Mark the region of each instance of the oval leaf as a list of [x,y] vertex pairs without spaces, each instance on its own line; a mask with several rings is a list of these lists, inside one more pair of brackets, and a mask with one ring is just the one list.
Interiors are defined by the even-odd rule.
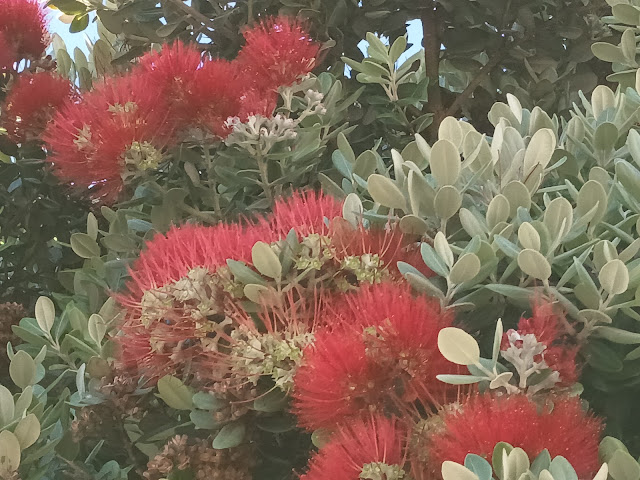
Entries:
[[55,307],[53,301],[47,297],[42,296],[38,298],[35,307],[35,315],[39,328],[48,334],[50,332],[55,320]]
[[551,275],[551,266],[544,256],[538,251],[531,249],[524,249],[518,254],[517,261],[520,268],[524,273],[534,278],[541,280],[547,280]]
[[480,353],[479,346],[475,339],[469,334],[461,329],[453,327],[447,327],[440,330],[438,337],[438,347],[443,356],[451,362],[460,365],[472,365],[478,363],[480,358]]
[[282,272],[282,266],[277,254],[273,250],[270,245],[259,240],[252,248],[252,261],[255,268],[262,274],[271,278],[277,279],[281,278]]
[[602,287],[605,291],[611,295],[617,295],[623,293],[627,290],[629,283],[629,271],[625,264],[620,259],[614,259],[605,264],[599,273],[599,280]]
[[241,444],[245,436],[246,426],[241,422],[233,422],[224,426],[216,436],[211,444],[214,449],[225,449],[235,447]]
[[179,410],[188,410],[192,408],[192,394],[187,386],[184,385],[182,381],[175,377],[167,375],[163,377],[159,380],[157,385],[158,391],[158,396],[170,407]]
[[402,192],[391,179],[379,174],[372,174],[367,181],[367,186],[373,200],[383,206],[390,208],[405,210],[406,208],[406,200]]

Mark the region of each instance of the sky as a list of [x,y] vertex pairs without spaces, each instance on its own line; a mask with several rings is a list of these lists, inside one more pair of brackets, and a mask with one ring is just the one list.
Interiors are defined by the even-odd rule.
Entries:
[[[88,52],[85,41],[85,36],[94,42],[97,38],[97,31],[95,22],[93,20],[94,14],[88,28],[83,32],[73,34],[69,33],[69,25],[62,22],[57,18],[60,14],[56,11],[52,10],[51,31],[61,36],[65,42],[71,55],[75,47],[80,47],[84,52]],[[406,58],[411,56],[421,48],[422,36],[422,29],[419,20],[414,20],[407,23],[408,43],[413,45],[400,59],[400,64]],[[359,45],[360,49],[364,52],[366,51],[367,42],[363,40]]]

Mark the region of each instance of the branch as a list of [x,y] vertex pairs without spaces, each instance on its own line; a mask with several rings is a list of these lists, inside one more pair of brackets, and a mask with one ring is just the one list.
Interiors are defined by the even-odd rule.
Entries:
[[193,8],[187,5],[181,0],[169,0],[173,3],[181,9],[181,10],[201,24],[202,24],[211,30],[215,30],[215,26],[211,19],[204,15],[200,12]]
[[478,72],[461,94],[458,95],[455,100],[445,111],[443,117],[452,116],[458,113],[459,109],[463,106],[464,102],[471,97],[476,88],[478,87],[493,68],[495,68],[502,58],[507,50],[505,47],[492,56],[489,60]]
[[423,32],[423,46],[425,53],[425,66],[426,74],[429,79],[428,100],[426,107],[429,112],[434,114],[432,126],[436,131],[443,117],[444,109],[441,93],[439,79],[439,70],[441,46],[440,28],[437,5],[435,0],[428,0],[428,5],[422,12],[421,17]]

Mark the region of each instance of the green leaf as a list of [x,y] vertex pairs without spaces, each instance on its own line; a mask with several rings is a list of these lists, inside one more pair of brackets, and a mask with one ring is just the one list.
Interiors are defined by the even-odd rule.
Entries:
[[404,35],[397,38],[393,43],[390,48],[389,52],[389,56],[392,63],[397,62],[400,57],[405,50],[407,45],[407,39]]
[[491,480],[493,471],[491,465],[483,458],[477,455],[473,454],[468,454],[465,458],[464,464],[466,468],[475,473],[480,480]]
[[23,389],[33,384],[36,378],[36,365],[32,357],[24,351],[20,349],[14,356],[10,363],[9,372],[12,380],[19,388]]
[[626,60],[624,55],[619,47],[615,45],[609,43],[601,42],[596,42],[591,46],[592,52],[598,59],[608,62],[613,63],[625,63]]
[[431,151],[430,162],[431,173],[439,187],[447,185],[454,185],[458,179],[461,169],[460,155],[457,146],[448,140],[441,139],[434,144]]
[[598,326],[594,328],[594,335],[608,340],[614,343],[629,345],[634,344],[640,344],[640,333],[632,332],[608,326]]
[[272,433],[284,433],[295,429],[296,425],[295,418],[289,415],[276,415],[274,416],[261,416],[256,419],[256,426],[261,430]]
[[97,346],[101,346],[102,341],[106,333],[107,328],[106,323],[102,317],[98,314],[92,314],[89,319],[88,324],[88,331],[90,338],[94,341]]
[[53,301],[47,297],[41,296],[37,300],[35,308],[35,315],[38,325],[43,332],[49,333],[55,321],[55,307]]
[[625,292],[627,290],[629,283],[629,272],[625,264],[620,259],[615,259],[608,262],[602,268],[599,273],[599,280],[602,287],[606,292],[612,295],[618,295]]
[[515,301],[519,304],[530,304],[531,298],[534,292],[526,288],[519,287],[510,285],[496,284],[487,284],[485,288],[511,299]]
[[168,375],[163,377],[159,380],[157,385],[158,391],[158,396],[170,407],[179,410],[189,410],[193,407],[192,394],[187,386],[184,385],[178,378]]
[[38,439],[41,432],[40,423],[37,417],[32,413],[20,420],[14,431],[15,435],[19,441],[21,449],[22,451],[34,444]]
[[447,277],[449,274],[449,269],[447,265],[443,259],[438,255],[433,247],[427,243],[423,242],[420,249],[422,258],[426,265],[434,272],[442,277]]
[[578,476],[572,466],[564,457],[560,456],[556,456],[551,462],[549,469],[549,472],[553,475],[554,479],[574,480],[578,480]]
[[56,8],[65,14],[70,15],[74,15],[86,12],[87,10],[87,6],[79,1],[73,0],[52,0],[47,3],[47,6],[52,6]]
[[616,351],[604,343],[596,340],[589,342],[585,348],[587,363],[596,369],[605,372],[618,372],[622,370],[623,364]]
[[190,413],[190,419],[193,423],[196,429],[203,429],[210,430],[215,428],[218,426],[218,422],[216,421],[212,412],[207,410],[192,410]]
[[100,249],[96,241],[88,235],[83,233],[75,233],[71,235],[70,243],[74,253],[82,258],[86,258],[87,259],[101,255],[100,254]]
[[503,459],[514,449],[511,445],[505,442],[500,442],[495,445],[492,456],[492,464],[495,472],[497,476],[500,480],[504,480]]
[[0,452],[3,452],[0,456],[0,477],[5,478],[10,478],[12,473],[16,471],[20,465],[21,455],[20,444],[18,438],[11,432],[7,430],[0,431]]
[[480,259],[473,253],[466,253],[460,257],[451,269],[449,276],[450,282],[456,285],[467,282],[476,277],[480,270],[481,266]]
[[245,424],[239,420],[225,425],[215,437],[212,443],[212,447],[215,449],[225,449],[235,447],[241,444],[244,439],[246,430]]
[[227,401],[220,399],[209,393],[205,392],[198,392],[193,395],[192,401],[194,407],[203,410],[216,411],[228,405]]
[[436,215],[442,219],[448,219],[454,216],[458,211],[462,203],[462,197],[459,191],[453,186],[448,185],[439,189],[434,198],[434,207]]
[[461,329],[453,327],[447,327],[440,330],[438,337],[438,347],[443,356],[450,362],[460,365],[473,365],[479,362],[480,356],[479,346],[475,339],[469,334]]
[[15,406],[13,397],[11,393],[7,388],[0,384],[0,428],[5,425],[6,425],[12,421],[15,413]]
[[260,412],[266,412],[268,413],[282,411],[285,407],[287,403],[287,396],[280,389],[274,389],[254,399],[253,409]]
[[477,475],[468,469],[464,466],[454,462],[450,461],[446,461],[442,463],[441,472],[443,480],[479,480]]
[[256,272],[250,268],[243,262],[238,261],[230,259],[227,259],[227,265],[237,281],[244,284],[251,284],[266,285],[267,283],[265,279],[260,275]]
[[534,278],[541,280],[547,280],[551,275],[551,266],[544,256],[538,251],[531,249],[524,249],[518,254],[517,261],[520,268],[524,273]]
[[436,376],[437,379],[445,383],[455,385],[463,385],[472,384],[487,380],[487,377],[468,375],[441,374],[440,374]]
[[273,251],[272,246],[259,240],[252,248],[252,262],[254,266],[261,274],[274,279],[279,279],[282,275],[282,266],[277,254]]
[[406,200],[402,192],[391,179],[379,174],[372,174],[367,181],[367,186],[370,194],[374,201],[386,207],[390,208],[399,209],[404,211],[406,208]]
[[89,24],[89,17],[88,13],[83,13],[85,14],[76,15],[73,20],[69,28],[69,33],[77,33],[81,32],[87,28]]

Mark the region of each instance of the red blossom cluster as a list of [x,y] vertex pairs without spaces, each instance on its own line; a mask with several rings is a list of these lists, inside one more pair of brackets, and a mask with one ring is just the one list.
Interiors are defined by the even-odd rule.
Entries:
[[[388,275],[389,280],[398,279],[395,264],[406,259],[411,240],[394,229],[388,231],[359,227],[355,235],[356,241],[350,238],[347,242],[343,233],[334,234],[333,224],[341,222],[342,204],[329,196],[311,193],[294,193],[291,197],[277,201],[272,214],[259,221],[251,223],[204,226],[186,225],[172,230],[149,241],[130,271],[131,278],[126,293],[119,296],[119,302],[128,309],[127,319],[122,326],[122,363],[127,368],[136,370],[150,379],[158,378],[167,372],[183,370],[194,363],[219,364],[220,353],[213,341],[220,338],[229,341],[226,330],[214,331],[214,322],[208,323],[185,313],[196,298],[191,298],[162,311],[163,321],[150,325],[144,320],[145,310],[155,312],[155,305],[167,301],[170,289],[180,288],[182,299],[186,298],[184,290],[191,290],[189,282],[212,281],[200,295],[206,295],[211,303],[205,316],[211,317],[228,316],[242,323],[242,313],[231,295],[234,286],[230,273],[226,273],[229,260],[252,265],[252,247],[259,241],[269,244],[283,240],[292,228],[303,238],[310,235],[318,235],[319,245],[331,247],[333,256],[329,261],[333,269],[339,269],[342,262],[350,258],[377,254],[379,247],[387,244],[385,237],[393,238],[395,248],[384,255],[378,275]],[[333,296],[321,283],[312,289],[312,299],[292,298],[289,303],[293,305],[303,300],[312,302],[314,314],[306,329],[312,331],[320,324],[335,323],[340,315],[319,314],[329,302],[324,300]],[[220,373],[208,368],[198,368],[198,375],[209,378],[218,378]],[[430,347],[434,349],[437,332],[430,332]],[[195,272],[212,278],[188,279]],[[395,295],[395,291],[389,290],[381,303],[389,302],[389,295]],[[421,314],[427,315],[431,307],[426,304]],[[284,309],[279,317],[294,311]],[[406,335],[411,326],[403,326]],[[433,328],[435,323],[426,324]],[[301,309],[312,307],[303,305]]]
[[[525,451],[532,459],[546,448],[552,456],[564,456],[584,479],[598,468],[598,442],[603,423],[583,410],[579,398],[553,394],[542,396],[481,394],[472,389],[441,383],[435,375],[461,373],[438,350],[438,332],[454,323],[450,312],[442,311],[438,301],[411,291],[390,266],[405,258],[412,240],[388,225],[386,229],[347,225],[341,217],[342,203],[319,193],[296,193],[276,202],[273,213],[259,221],[209,227],[186,225],[152,239],[133,266],[127,292],[118,297],[127,313],[118,338],[121,349],[121,367],[131,375],[141,375],[151,380],[170,374],[193,379],[192,384],[241,405],[255,398],[259,378],[271,376],[276,386],[292,394],[291,409],[303,429],[324,431],[329,438],[313,457],[301,479],[413,478],[419,480],[438,478],[440,465],[447,460],[462,463],[469,452],[489,459],[497,442],[506,442]],[[282,283],[283,290],[267,289],[255,306],[247,310],[247,290],[241,287],[260,284],[251,248],[260,240],[278,251],[285,248],[293,228],[300,243],[327,242],[314,255],[330,255],[314,274],[323,281],[309,284],[299,279]],[[363,253],[385,257],[385,275],[372,281],[352,282],[345,291],[336,287],[340,269],[326,269]],[[522,331],[532,331],[552,349],[561,331],[553,311],[538,305],[531,320],[521,320]],[[269,347],[289,352],[285,364],[278,364]],[[248,279],[239,285],[232,268],[240,265]]]
[[[439,478],[442,463],[449,460],[463,465],[467,454],[479,455],[491,462],[494,448],[500,441],[523,449],[531,460],[546,449],[552,457],[562,456],[569,461],[580,478],[590,478],[599,468],[598,448],[603,426],[601,421],[584,410],[578,397],[549,397],[542,406],[523,395],[496,396],[488,394],[474,394],[463,402],[445,410],[439,415],[416,424],[404,419],[400,421],[381,412],[366,417],[349,420],[335,430],[329,441],[311,458],[307,474],[300,477],[305,480],[328,478],[344,480],[357,480],[361,478],[412,478],[418,480]],[[374,471],[388,476],[366,476]],[[322,472],[332,472],[332,477],[323,477]]]
[[188,139],[208,139],[223,138],[230,133],[228,119],[237,117],[243,122],[251,115],[270,116],[276,105],[278,87],[292,84],[302,75],[309,73],[314,65],[319,46],[311,40],[304,24],[288,17],[275,17],[244,30],[246,41],[236,60],[230,61],[208,58],[195,45],[176,42],[144,55],[129,74],[109,79],[76,102],[71,102],[59,110],[48,127],[44,137],[49,153],[48,159],[59,178],[82,191],[90,190],[90,197],[104,201],[114,201],[129,177],[164,164],[169,147]]
[[408,435],[406,428],[395,418],[388,418],[381,414],[377,414],[365,419],[358,419],[348,422],[337,431],[326,445],[311,459],[307,472],[301,476],[301,480],[356,480],[364,478],[406,478],[399,475],[395,477],[389,476],[365,476],[361,474],[376,473],[376,467],[380,473],[385,473],[383,469],[399,474],[406,461],[406,446]]
[[68,79],[62,77],[54,73],[42,72],[33,74],[24,73],[18,76],[7,94],[2,111],[2,127],[6,129],[8,137],[17,144],[37,138],[43,131],[55,112],[63,105],[71,100],[75,94],[74,89]]
[[[37,0],[0,0],[0,73],[6,73],[5,78],[10,80],[5,88],[8,92],[1,107],[0,126],[6,130],[8,137],[17,144],[37,138],[51,119],[56,110],[74,97],[74,89],[68,80],[52,73],[40,71],[33,62],[42,59],[49,42],[43,4]],[[20,71],[17,66],[24,60],[32,62]]]
[[49,42],[49,38],[47,30],[47,24],[42,4],[37,0],[0,0],[0,72],[13,69],[15,64],[24,59],[33,60],[41,58]]
[[473,453],[490,459],[495,445],[500,442],[505,442],[522,449],[533,459],[546,448],[552,457],[562,456],[569,461],[580,478],[590,478],[598,469],[598,448],[603,426],[600,420],[586,413],[578,397],[551,397],[545,405],[538,405],[524,395],[494,396],[490,394],[476,396],[465,402],[458,409],[443,415],[443,425],[428,439],[428,449],[432,464],[438,468],[446,460],[463,463],[466,454]]
[[301,425],[311,430],[319,428],[332,428],[348,419],[375,411],[396,411],[403,414],[418,399],[425,405],[438,406],[454,399],[458,388],[437,381],[436,374],[455,373],[455,367],[442,356],[437,347],[437,338],[440,330],[452,325],[452,316],[441,312],[438,301],[424,296],[415,296],[407,285],[384,282],[368,286],[363,286],[355,293],[348,295],[332,309],[324,323],[328,327],[316,333],[316,339],[305,352],[304,361],[295,378],[294,409]]

